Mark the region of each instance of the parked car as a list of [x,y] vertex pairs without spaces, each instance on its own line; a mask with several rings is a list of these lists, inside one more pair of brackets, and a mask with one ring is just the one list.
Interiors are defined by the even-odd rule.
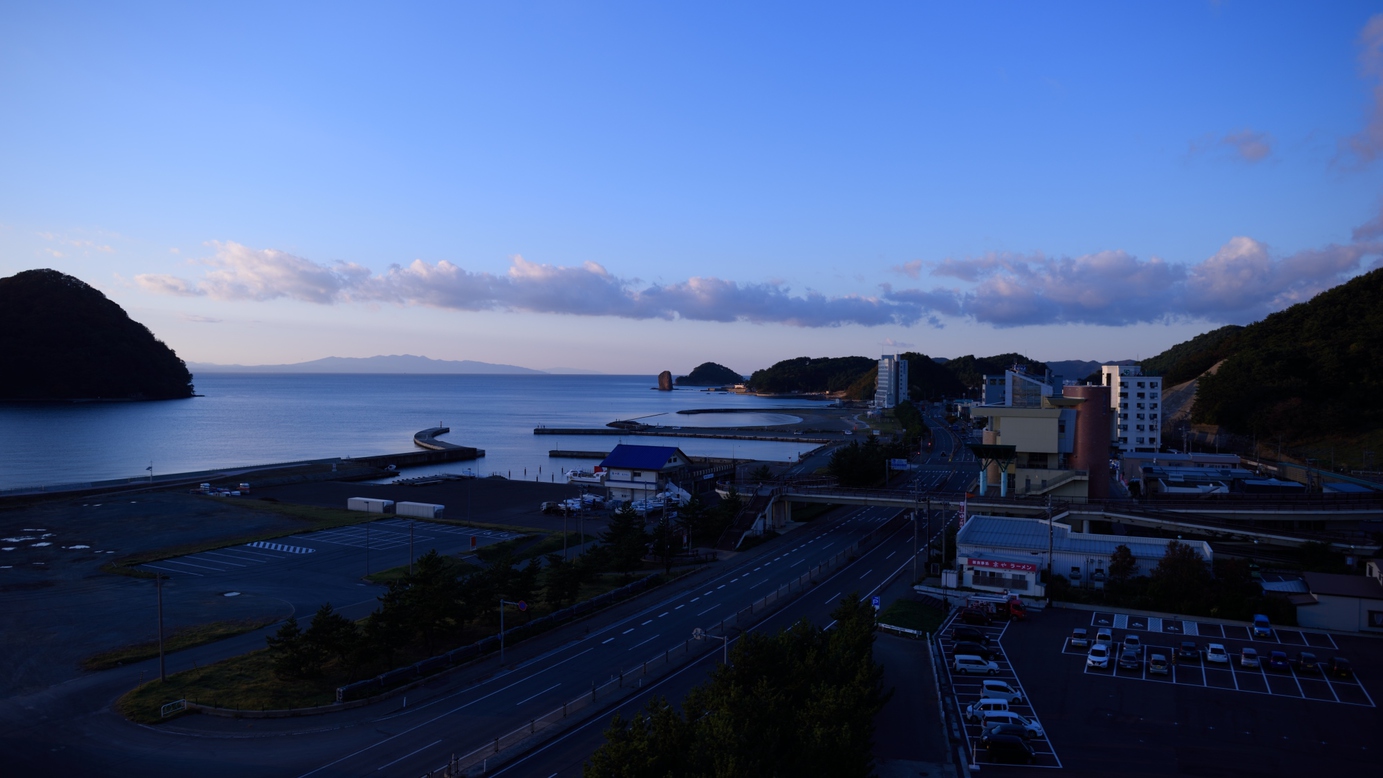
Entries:
[[986,728],[992,724],[999,723],[1015,724],[1021,726],[1033,736],[1040,737],[1044,735],[1041,725],[1034,719],[1030,719],[1010,710],[1008,711],[994,711],[984,714],[981,724]]
[[958,625],[952,628],[951,635],[952,639],[956,641],[967,641],[977,643],[988,646],[991,640],[988,635],[973,627],[964,625]]
[[1320,664],[1315,654],[1311,652],[1299,652],[1296,659],[1291,662],[1298,673],[1318,673],[1320,670]]
[[1006,681],[995,679],[987,679],[982,682],[981,697],[1006,700],[1011,703],[1023,703],[1023,694]]
[[1240,666],[1246,668],[1260,668],[1260,659],[1256,650],[1250,647],[1246,647],[1241,650],[1240,659]]
[[986,713],[1009,710],[1008,704],[1006,700],[990,698],[982,698],[967,706],[964,712],[964,719],[969,722],[976,722],[981,720]]
[[1132,649],[1141,657],[1142,647],[1141,641],[1138,635],[1130,633],[1125,636],[1123,640],[1123,648],[1126,650]]
[[1165,675],[1169,674],[1170,668],[1170,663],[1166,654],[1160,653],[1152,653],[1149,658],[1148,663],[1148,674],[1154,674]]
[[1335,677],[1347,679],[1353,678],[1354,674],[1350,662],[1343,657],[1332,657],[1328,670],[1329,674]]
[[1073,647],[1079,647],[1088,648],[1090,644],[1088,632],[1085,628],[1075,628],[1070,638],[1070,645]]
[[998,664],[975,655],[954,655],[953,668],[957,673],[966,674],[986,673],[992,675],[997,675],[999,671]]
[[987,660],[991,660],[995,657],[996,653],[993,649],[974,642],[962,641],[955,644],[952,649],[952,653],[956,655],[967,655],[965,654],[980,656]]
[[1275,650],[1270,652],[1267,664],[1267,669],[1276,672],[1285,673],[1290,671],[1290,666],[1288,661],[1287,654],[1283,651]]
[[1102,644],[1108,647],[1112,645],[1113,643],[1112,631],[1107,628],[1098,628],[1095,639],[1096,644]]
[[1141,657],[1137,650],[1132,648],[1124,648],[1121,652],[1118,661],[1118,665],[1120,669],[1141,669],[1142,663]]
[[992,619],[988,614],[981,610],[972,608],[965,608],[961,610],[959,617],[960,621],[966,624],[985,626],[991,625]]
[[1109,669],[1110,650],[1108,645],[1098,643],[1090,647],[1087,654],[1086,667],[1098,669]]
[[1015,735],[1027,739],[1031,738],[1033,735],[1028,729],[1018,724],[997,722],[986,725],[982,731],[981,738],[981,742],[986,736],[991,737],[999,734],[1010,735]]
[[1216,643],[1212,643],[1207,646],[1205,653],[1206,661],[1210,663],[1225,664],[1229,663],[1229,655],[1224,645]]
[[1008,763],[1033,764],[1036,760],[1036,754],[1032,746],[1025,739],[1012,735],[1004,735],[1000,734],[986,739],[982,739],[980,744],[985,750],[990,759],[995,762]]
[[1199,662],[1200,658],[1200,652],[1197,644],[1193,641],[1182,641],[1175,653],[1175,661],[1180,662]]
[[1252,634],[1254,638],[1261,638],[1266,639],[1271,638],[1273,633],[1271,625],[1266,615],[1260,614],[1254,614],[1253,621]]

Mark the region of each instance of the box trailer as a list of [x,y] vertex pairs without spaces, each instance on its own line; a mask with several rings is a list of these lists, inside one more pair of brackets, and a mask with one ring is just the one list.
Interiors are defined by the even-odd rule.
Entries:
[[396,504],[395,509],[395,515],[429,519],[442,519],[445,505],[403,501]]
[[348,498],[347,505],[348,510],[385,514],[394,512],[394,501],[374,498],[360,497]]

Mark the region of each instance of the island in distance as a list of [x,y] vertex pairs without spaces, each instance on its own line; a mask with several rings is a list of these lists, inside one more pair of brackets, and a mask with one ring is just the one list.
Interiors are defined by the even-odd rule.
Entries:
[[34,269],[0,279],[0,348],[8,380],[0,384],[0,400],[77,401],[100,400],[157,400],[189,398],[194,394],[191,374],[176,353],[101,292],[78,279],[51,269]]
[[674,383],[678,386],[728,386],[743,383],[744,377],[731,369],[714,362],[705,362],[693,369],[690,374],[678,377]]
[[361,358],[347,357],[330,357],[299,363],[272,365],[228,365],[205,363],[192,363],[189,367],[197,373],[328,373],[351,374],[522,374],[531,375],[554,374],[598,374],[598,372],[566,368],[539,370],[504,364],[498,364],[469,360],[441,360],[420,356],[406,354],[402,355],[384,355]]

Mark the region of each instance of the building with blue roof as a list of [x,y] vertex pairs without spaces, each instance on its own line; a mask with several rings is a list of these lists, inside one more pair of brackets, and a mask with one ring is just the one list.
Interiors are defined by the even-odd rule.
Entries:
[[606,473],[605,482],[608,499],[629,501],[646,500],[664,492],[670,483],[676,483],[691,466],[691,460],[678,447],[619,444],[600,463],[601,470]]

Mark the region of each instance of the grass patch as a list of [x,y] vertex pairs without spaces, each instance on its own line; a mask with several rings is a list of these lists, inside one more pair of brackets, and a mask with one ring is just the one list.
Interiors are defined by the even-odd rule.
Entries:
[[898,599],[891,604],[878,615],[878,623],[916,630],[925,633],[935,633],[947,615],[942,611],[918,601],[906,599]]
[[[445,573],[450,576],[457,577],[469,575],[482,569],[478,566],[466,562],[454,556],[443,556]],[[410,572],[407,564],[366,575],[365,580],[378,584],[387,585],[392,582],[403,578]]]
[[[331,663],[320,677],[309,679],[280,679],[274,672],[268,650],[258,650],[207,666],[170,675],[166,682],[150,681],[128,692],[117,701],[115,707],[123,715],[136,722],[154,724],[164,721],[159,712],[163,704],[181,699],[218,707],[248,710],[274,710],[311,707],[333,703],[337,686],[390,669],[385,667],[373,667],[365,674],[356,673],[349,676]],[[399,649],[394,666],[401,667],[442,652],[498,633],[498,616],[492,613],[466,625],[434,653],[417,646]],[[622,574],[606,573],[581,587],[577,601],[585,601],[630,583]],[[549,605],[544,603],[531,607],[524,615],[506,613],[506,626],[512,628],[553,611]],[[695,571],[679,570],[662,577],[664,584]]]
[[[180,650],[199,646],[254,631],[278,621],[275,617],[221,621],[180,628],[165,636],[164,641],[165,654]],[[81,664],[83,669],[95,671],[108,669],[126,664],[158,657],[158,641],[154,640],[131,645],[98,653],[84,659]]]

